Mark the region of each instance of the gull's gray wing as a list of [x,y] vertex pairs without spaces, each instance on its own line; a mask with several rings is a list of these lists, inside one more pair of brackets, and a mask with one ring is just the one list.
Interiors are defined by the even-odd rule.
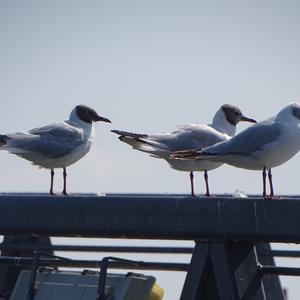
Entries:
[[182,127],[178,130],[168,134],[160,134],[150,135],[145,139],[141,138],[150,143],[154,141],[171,151],[177,151],[189,149],[196,149],[210,146],[225,140],[227,139],[225,135],[218,132],[209,126],[205,125],[189,125]]
[[276,123],[269,121],[264,121],[251,126],[234,137],[227,141],[219,143],[213,146],[203,149],[202,153],[212,155],[220,155],[220,156],[236,154],[239,155],[248,156],[255,152],[263,149],[267,145],[274,142],[280,135],[281,131],[281,124]]
[[27,152],[28,153],[35,153],[43,155],[48,157],[55,158],[63,156],[72,152],[74,148],[82,143],[84,139],[83,133],[80,129],[70,125],[64,122],[61,123],[51,124],[47,126],[33,129],[28,132],[29,133],[21,132],[7,135],[10,138],[7,147],[9,151],[21,156],[25,156]]

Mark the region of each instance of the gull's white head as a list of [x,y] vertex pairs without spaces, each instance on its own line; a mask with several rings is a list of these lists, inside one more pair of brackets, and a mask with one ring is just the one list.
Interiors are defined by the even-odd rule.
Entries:
[[243,114],[239,108],[232,105],[227,104],[223,104],[220,108],[216,113],[213,119],[213,127],[220,131],[232,136],[234,135],[236,130],[236,126],[240,121],[244,121],[254,123],[256,123],[256,121],[243,115]]
[[111,122],[109,119],[99,116],[95,110],[87,106],[83,105],[77,105],[71,112],[69,120],[71,121],[78,122],[82,122],[87,124],[91,124],[94,122],[99,122],[99,121],[111,123]]
[[298,124],[300,123],[300,104],[295,102],[292,102],[282,109],[278,114],[276,118],[277,121],[282,122],[287,122],[291,123]]

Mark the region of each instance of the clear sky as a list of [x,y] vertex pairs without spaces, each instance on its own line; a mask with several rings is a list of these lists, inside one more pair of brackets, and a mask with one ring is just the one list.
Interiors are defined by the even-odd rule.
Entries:
[[[94,148],[84,159],[69,168],[69,192],[96,192],[189,193],[189,180],[187,174],[172,169],[164,162],[133,150],[120,142],[109,130],[118,129],[146,133],[174,130],[177,125],[189,123],[209,123],[218,108],[225,103],[237,105],[247,116],[262,120],[275,114],[284,106],[292,101],[300,102],[300,32],[300,1],[196,1],[188,0],[116,1],[64,0],[42,1],[1,0],[0,5],[0,101],[1,107],[0,132],[4,133],[27,129],[66,119],[74,106],[81,103],[92,106],[102,115],[111,119],[113,124],[97,124]],[[49,173],[7,153],[0,153],[0,179],[2,191],[23,191],[31,192],[49,191]],[[261,193],[261,177],[259,172],[248,171],[226,166],[210,172],[211,193],[234,193],[237,189],[249,194]],[[276,194],[299,194],[298,155],[285,165],[272,170]],[[204,190],[202,174],[196,174],[196,192],[201,194]],[[61,191],[61,178],[57,175],[55,189]],[[244,129],[246,125],[240,125],[238,130]]]

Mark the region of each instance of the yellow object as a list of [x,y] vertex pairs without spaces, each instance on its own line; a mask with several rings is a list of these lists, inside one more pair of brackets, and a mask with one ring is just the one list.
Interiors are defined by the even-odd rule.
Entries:
[[148,300],[162,300],[164,295],[164,290],[156,284],[154,284],[150,294]]

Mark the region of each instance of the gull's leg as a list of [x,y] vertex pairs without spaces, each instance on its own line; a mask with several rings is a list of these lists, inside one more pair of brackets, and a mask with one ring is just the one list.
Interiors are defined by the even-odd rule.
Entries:
[[66,186],[67,176],[66,167],[64,167],[63,170],[63,190],[62,194],[65,195],[67,195]]
[[206,169],[204,172],[204,176],[206,187],[206,192],[205,196],[210,196],[209,188],[208,179],[208,174]]
[[266,197],[266,168],[264,167],[262,172],[263,182],[263,197],[267,198]]
[[191,195],[194,196],[195,196],[194,191],[194,176],[193,172],[190,172],[190,176],[191,190]]
[[54,174],[54,169],[51,169],[51,177],[50,192],[49,191],[50,195],[55,195],[53,191],[53,187],[54,177],[55,172]]
[[274,192],[272,180],[272,176],[271,169],[269,169],[268,174],[269,183],[270,187],[270,195],[268,196],[272,197],[274,196]]

